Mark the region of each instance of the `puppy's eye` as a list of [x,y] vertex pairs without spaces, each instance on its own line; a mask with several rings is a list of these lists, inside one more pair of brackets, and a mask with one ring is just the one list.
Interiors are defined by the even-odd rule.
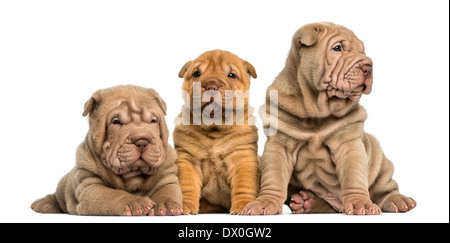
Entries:
[[158,122],[156,118],[152,118],[151,123],[157,123]]
[[193,73],[193,77],[197,78],[201,76],[201,73],[198,71],[197,71]]
[[342,51],[342,46],[343,45],[339,44],[335,46],[331,49],[334,51],[338,52]]
[[114,118],[112,122],[112,124],[117,125],[121,125],[121,123],[119,119],[120,118]]
[[227,76],[232,79],[236,79],[238,77],[233,73],[231,73]]

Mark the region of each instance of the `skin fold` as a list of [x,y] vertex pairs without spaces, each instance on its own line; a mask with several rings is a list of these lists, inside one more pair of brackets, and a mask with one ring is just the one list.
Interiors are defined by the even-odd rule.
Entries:
[[115,87],[97,91],[86,103],[83,116],[89,115],[89,130],[85,140],[77,149],[75,167],[60,180],[55,193],[35,201],[31,206],[34,211],[42,213],[67,213],[77,215],[112,216],[181,215],[181,194],[177,174],[177,168],[175,164],[176,152],[168,143],[168,131],[164,118],[166,111],[166,104],[154,90],[129,85]]
[[[259,189],[259,181],[257,147],[258,134],[256,126],[249,124],[249,120],[254,119],[249,111],[248,104],[248,96],[243,99],[244,107],[240,107],[234,98],[230,103],[232,118],[231,122],[227,123],[225,115],[226,91],[238,91],[247,92],[250,86],[250,77],[256,78],[256,71],[252,65],[229,52],[217,50],[204,53],[196,59],[185,64],[179,74],[179,78],[184,78],[183,89],[189,95],[180,117],[184,122],[176,126],[173,135],[175,148],[178,154],[176,163],[179,169],[179,177],[183,198],[183,214],[228,212],[234,214],[240,213],[246,204],[255,200]],[[220,107],[211,112],[207,111],[208,116],[216,112],[221,112],[219,119],[221,124],[205,124],[204,118],[199,125],[194,125],[195,116],[209,108],[207,107]],[[221,100],[214,96],[214,100],[210,99],[204,99],[206,92],[221,94]],[[194,103],[202,96],[201,107],[195,112]],[[193,89],[196,84],[201,90],[197,96]],[[242,125],[237,125],[240,121]]]
[[[267,127],[278,121],[277,134],[268,137],[260,163],[261,177],[261,190],[257,199],[244,208],[243,213],[252,215],[281,213],[282,204],[288,199],[288,191],[294,195],[290,197],[295,207],[294,212],[310,212],[314,213],[337,212],[344,212],[348,214],[378,214],[382,212],[406,212],[417,206],[414,200],[399,193],[397,184],[392,178],[394,167],[384,154],[377,140],[372,136],[364,132],[364,122],[367,117],[366,111],[358,102],[362,94],[370,94],[372,87],[372,60],[365,55],[363,43],[349,30],[344,27],[330,23],[318,23],[303,26],[293,36],[291,49],[285,67],[267,91],[266,102],[266,110],[262,110],[262,118],[267,117]],[[270,91],[278,91],[278,99],[275,103],[278,107],[278,117],[270,116]],[[311,198],[315,198],[317,206],[313,205]],[[305,191],[311,193],[306,196]]]

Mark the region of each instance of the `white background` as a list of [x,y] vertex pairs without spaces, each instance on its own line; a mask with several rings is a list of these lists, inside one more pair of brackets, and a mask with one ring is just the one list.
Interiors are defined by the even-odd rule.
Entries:
[[[0,222],[449,222],[449,2],[441,0],[413,1],[302,1],[91,1],[0,1]],[[362,97],[361,104],[369,111],[365,130],[378,138],[386,154],[396,166],[394,177],[399,184],[401,192],[416,199],[418,207],[407,214],[383,214],[379,216],[348,216],[341,214],[303,215],[289,215],[286,209],[284,215],[251,217],[246,216],[212,215],[169,217],[85,217],[65,215],[44,215],[33,212],[29,207],[34,200],[54,191],[60,178],[75,165],[75,149],[84,139],[88,126],[87,119],[81,116],[84,104],[97,89],[123,84],[131,84],[155,88],[167,103],[169,130],[174,130],[174,120],[182,106],[181,91],[182,80],[176,76],[183,65],[207,50],[222,49],[232,52],[256,66],[258,78],[252,81],[250,94],[252,107],[258,107],[264,104],[265,91],[284,66],[294,32],[304,24],[324,21],[337,23],[352,29],[366,45],[366,52],[374,61],[374,83],[372,94]],[[261,155],[265,139],[260,118],[257,122],[260,131],[259,153]]]

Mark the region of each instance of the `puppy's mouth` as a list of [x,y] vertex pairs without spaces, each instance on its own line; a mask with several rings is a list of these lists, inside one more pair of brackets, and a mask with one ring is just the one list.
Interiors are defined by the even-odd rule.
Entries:
[[130,171],[131,172],[126,172],[122,174],[120,174],[124,180],[126,180],[137,177],[141,177],[145,178],[150,174],[147,170],[146,168],[139,168],[138,170]]
[[328,82],[322,83],[325,85],[327,94],[329,98],[335,97],[344,99],[347,98],[353,101],[357,101],[361,98],[362,94],[368,94],[371,92],[372,78],[372,66],[359,62],[353,66],[346,71],[342,70],[338,70],[336,75],[332,75]]
[[203,108],[209,105],[214,104],[223,105],[226,97],[226,95],[224,86],[220,86],[213,84],[215,85],[210,85],[202,86],[201,92],[202,96],[201,103],[201,107]]
[[151,175],[155,173],[158,167],[156,166],[152,166],[146,162],[141,158],[133,162],[129,163],[120,162],[120,166],[116,166],[111,163],[106,163],[107,167],[117,175],[121,175],[124,179],[140,176],[144,176]]
[[145,146],[138,146],[135,144],[126,142],[120,146],[113,146],[109,145],[109,142],[106,142],[104,148],[104,155],[102,159],[104,165],[108,167],[114,174],[121,175],[124,179],[142,176],[146,176],[154,174],[163,161],[164,161],[165,155],[163,148],[154,140]]
[[[211,118],[214,117],[214,112],[222,111],[222,114],[227,111],[231,111],[235,109],[236,98],[235,95],[235,91],[232,86],[221,80],[208,81],[202,80],[204,81],[196,81],[191,89],[185,90],[188,92],[190,100],[185,102],[189,104],[191,111],[195,112],[198,107],[202,113],[206,110],[210,113]],[[200,104],[200,107],[196,106]]]

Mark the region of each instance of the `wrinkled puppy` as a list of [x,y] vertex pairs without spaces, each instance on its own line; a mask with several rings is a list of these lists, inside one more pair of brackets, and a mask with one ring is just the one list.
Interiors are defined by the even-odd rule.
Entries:
[[168,130],[164,118],[166,111],[166,105],[155,90],[131,86],[119,86],[97,91],[85,105],[83,116],[89,115],[89,131],[84,142],[78,147],[76,158],[76,166],[62,178],[58,185],[56,192],[34,202],[31,207],[34,211],[42,213],[66,213],[78,215],[125,215],[130,216],[153,215],[181,215],[181,193],[177,176],[177,168],[175,164],[176,152],[168,143]]
[[[308,24],[298,30],[293,37],[291,49],[284,69],[268,89],[266,99],[266,110],[262,110],[262,117],[268,117],[267,129],[278,122],[277,133],[273,136],[269,136],[261,160],[261,192],[256,201],[248,205],[244,210],[244,214],[275,214],[280,212],[283,203],[287,198],[288,186],[291,191],[296,191],[292,198],[291,208],[297,213],[308,212],[330,212],[329,208],[320,201],[320,207],[314,208],[314,198],[324,200],[334,208],[333,212],[342,211],[348,214],[379,214],[383,211],[388,212],[404,212],[413,209],[416,205],[415,201],[399,193],[397,183],[392,179],[393,165],[384,155],[378,142],[374,137],[364,132],[364,122],[367,117],[366,111],[358,102],[362,94],[370,94],[372,87],[372,60],[365,55],[363,43],[349,29],[331,23]],[[278,109],[278,117],[269,117],[270,91],[278,91],[278,101],[274,100],[272,109]],[[312,194],[305,191],[298,193],[300,189],[310,190]]]
[[[178,156],[176,163],[179,169],[179,177],[183,198],[183,214],[230,212],[232,214],[239,214],[247,203],[255,200],[259,189],[257,146],[258,135],[256,126],[249,124],[254,118],[248,108],[248,96],[243,94],[250,89],[250,77],[256,78],[257,74],[252,65],[229,52],[214,50],[203,54],[193,61],[187,62],[180,71],[179,77],[184,78],[183,89],[187,95],[178,124],[173,133],[174,143]],[[213,122],[210,117],[214,117]]]

